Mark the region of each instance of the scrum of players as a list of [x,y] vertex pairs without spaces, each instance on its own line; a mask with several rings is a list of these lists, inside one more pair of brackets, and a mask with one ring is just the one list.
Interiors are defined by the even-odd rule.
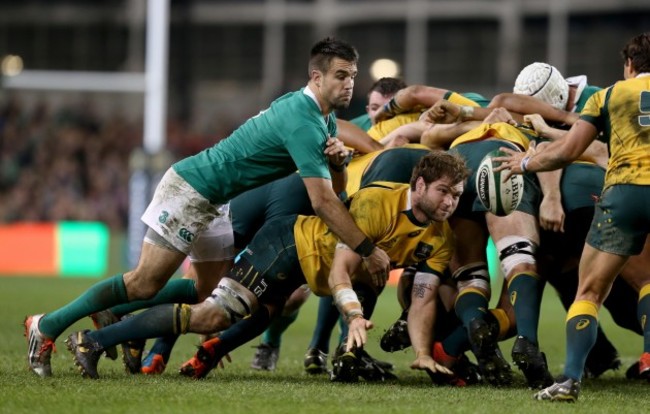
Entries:
[[[614,90],[630,88],[636,104],[628,116],[639,123],[634,133],[650,138],[650,125],[643,113],[650,112],[650,32],[634,37],[624,48],[625,79],[605,88],[588,85],[586,75],[565,78],[552,64],[536,62],[524,67],[515,80],[513,90],[487,99],[476,93],[459,93],[437,87],[405,84],[396,78],[379,79],[368,92],[367,114],[350,121],[337,120],[338,139],[354,152],[345,163],[333,167],[347,170],[346,190],[338,192],[371,245],[381,247],[389,256],[392,269],[402,269],[396,295],[402,312],[381,337],[381,348],[388,353],[412,347],[415,359],[410,368],[423,370],[436,385],[465,386],[481,383],[499,387],[519,386],[523,381],[540,400],[577,401],[583,378],[593,378],[622,366],[617,351],[601,327],[594,328],[589,344],[572,363],[580,372],[554,377],[548,368],[543,339],[538,336],[542,296],[547,281],[557,292],[565,309],[569,310],[579,289],[580,258],[606,185],[612,140],[619,138],[609,117],[623,115],[607,107]],[[99,335],[87,331],[72,334],[66,342],[83,376],[98,378],[97,364],[102,354],[115,358],[114,345],[122,344],[126,368],[132,373],[159,374],[164,371],[177,336],[187,332],[209,334],[195,355],[181,366],[181,375],[201,379],[228,358],[229,351],[263,334],[251,367],[272,372],[278,363],[282,333],[297,318],[300,307],[312,292],[319,296],[318,320],[303,363],[306,373],[329,375],[330,380],[343,382],[396,380],[393,365],[370,356],[364,349],[373,311],[388,275],[378,277],[363,267],[368,253],[362,246],[352,249],[335,238],[314,214],[307,191],[296,173],[235,196],[230,203],[234,250],[243,252],[235,264],[224,254],[218,289],[230,292],[234,285],[222,282],[231,278],[254,291],[261,306],[254,306],[247,295],[236,296],[241,303],[230,304],[223,294],[204,294],[177,306],[178,324],[170,331],[150,332],[147,338],[158,338],[149,353],[144,353],[144,339],[132,334],[148,318],[157,318],[156,306],[131,318],[129,313],[161,302],[128,304],[92,314]],[[581,122],[596,127],[598,138],[561,168],[523,175],[524,188],[517,207],[506,215],[494,215],[477,194],[475,173],[486,154],[501,149],[531,155],[522,159],[519,173],[525,173],[528,162],[549,148],[555,148]],[[604,304],[617,324],[640,335],[641,357],[625,374],[631,380],[650,379],[650,275],[650,243],[621,267]],[[492,292],[494,278],[489,273],[487,246],[490,239],[495,244],[503,290]],[[298,246],[296,255],[284,257],[276,243],[279,233]],[[339,346],[331,353],[329,349],[330,335],[337,322],[343,327]],[[513,348],[503,353],[499,342],[515,337]],[[260,283],[245,280],[250,272],[260,268]],[[271,259],[282,257],[285,267],[273,268]],[[230,316],[214,311],[222,301]],[[491,296],[498,295],[498,305],[490,310]],[[172,294],[166,301],[177,304],[180,300]],[[270,263],[256,262],[265,254]],[[509,354],[518,376],[504,354]],[[650,168],[647,159],[638,168]],[[455,164],[463,160],[466,171]],[[626,86],[635,80],[643,85]],[[638,311],[628,303],[638,303]]]

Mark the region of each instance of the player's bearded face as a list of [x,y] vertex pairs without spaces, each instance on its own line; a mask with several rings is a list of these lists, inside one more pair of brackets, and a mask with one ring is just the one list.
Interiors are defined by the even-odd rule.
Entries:
[[459,183],[453,186],[444,178],[431,183],[425,187],[424,196],[420,198],[419,208],[424,215],[431,221],[439,222],[447,220],[454,212],[458,204],[460,195],[463,191],[463,183]]
[[354,84],[354,79],[357,73],[356,64],[340,59],[336,58],[332,60],[329,69],[323,78],[323,94],[333,109],[343,109],[348,107],[351,102]]

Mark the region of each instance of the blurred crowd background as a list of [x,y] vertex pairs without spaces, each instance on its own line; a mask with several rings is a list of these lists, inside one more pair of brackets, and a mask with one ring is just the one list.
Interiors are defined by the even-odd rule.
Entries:
[[[303,86],[307,79],[306,62],[311,44],[329,34],[354,43],[361,55],[353,105],[339,116],[347,118],[362,114],[367,90],[378,74],[370,72],[379,59],[389,59],[397,64],[394,74],[410,84],[422,83],[462,92],[477,92],[489,97],[498,91],[509,90],[520,68],[534,61],[549,61],[567,76],[587,74],[590,83],[605,87],[623,76],[618,50],[632,36],[650,29],[650,0],[319,0],[171,0],[169,28],[168,107],[166,147],[176,159],[195,153],[228,135],[237,125],[266,106],[274,97]],[[0,92],[0,224],[21,221],[96,220],[106,222],[112,230],[124,231],[128,223],[129,158],[132,151],[142,146],[143,124],[143,95],[138,93],[41,90],[1,87]],[[7,77],[6,56],[19,56],[24,70],[143,72],[145,59],[146,0],[0,0],[0,54],[3,76]]]

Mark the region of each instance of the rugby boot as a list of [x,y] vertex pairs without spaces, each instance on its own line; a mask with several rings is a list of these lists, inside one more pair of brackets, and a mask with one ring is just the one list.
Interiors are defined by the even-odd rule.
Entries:
[[181,367],[179,373],[184,376],[196,379],[203,379],[211,370],[217,366],[222,357],[218,351],[221,341],[218,337],[214,338],[204,342],[199,346],[196,354],[189,360],[184,363]]
[[262,370],[273,371],[276,369],[277,362],[279,358],[279,347],[273,347],[268,344],[262,343],[256,347],[257,349],[253,357],[251,364],[251,368],[258,370]]
[[518,336],[515,341],[512,351],[512,357],[513,361],[524,374],[526,378],[529,388],[534,389],[541,389],[550,386],[553,382],[553,378],[548,369],[546,357],[544,353],[540,351],[538,345],[530,341],[526,338],[522,336]]
[[594,348],[588,355],[585,365],[584,372],[584,378],[596,378],[609,370],[618,370],[621,366],[621,362],[618,353],[615,349],[594,352]]
[[28,362],[30,370],[43,378],[52,376],[51,363],[51,354],[56,351],[55,344],[53,340],[45,337],[39,330],[38,325],[44,314],[38,314],[25,317],[24,326],[25,330],[24,335],[27,339],[28,345]]
[[358,372],[360,377],[367,381],[383,381],[396,380],[397,376],[392,373],[393,365],[387,362],[377,360],[371,356],[363,349],[357,349],[355,355],[358,360]]
[[485,380],[492,385],[497,386],[507,386],[512,384],[513,380],[513,374],[510,366],[503,356],[497,341],[498,334],[493,325],[483,319],[478,318],[471,321],[469,327],[469,338],[472,350],[477,359],[481,376]]
[[327,354],[323,352],[316,348],[311,348],[307,350],[304,359],[304,367],[306,372],[310,374],[322,374],[328,372],[327,365]]
[[133,340],[127,341],[121,344],[123,356],[123,364],[127,373],[133,374],[137,374],[141,372],[142,364],[142,357],[146,344],[146,340],[142,339],[138,340]]
[[[120,320],[111,310],[107,309],[102,311],[97,312],[90,315],[90,317],[96,330],[98,330],[102,328],[116,323]],[[116,346],[111,346],[105,349],[106,357],[112,360],[117,360],[118,354]]]
[[450,375],[439,373],[435,373],[429,370],[425,370],[432,380],[436,385],[449,385],[459,387],[464,387],[468,385],[473,385],[481,381],[481,378],[478,366],[470,362],[468,358],[464,355],[457,357],[447,354],[444,349],[441,342],[435,342],[433,349],[433,359],[439,364],[452,370],[454,374]]
[[163,355],[153,352],[149,352],[142,362],[141,367],[141,373],[148,375],[158,375],[163,373],[166,367],[166,362],[164,359]]
[[334,382],[340,382],[351,383],[358,382],[359,378],[359,361],[354,352],[349,351],[334,357],[332,361],[333,368],[330,374],[330,380]]
[[87,333],[91,330],[84,330],[73,333],[66,339],[65,343],[68,349],[72,353],[74,363],[84,378],[98,379],[99,377],[97,370],[98,361],[105,350],[98,344],[90,340],[87,336]]
[[644,379],[650,381],[650,353],[648,352],[644,352],[640,358],[639,363],[639,378]]
[[534,394],[533,398],[537,400],[543,400],[559,402],[576,402],[580,393],[581,385],[579,381],[564,376],[560,376],[549,386]]
[[383,351],[388,352],[396,352],[407,348],[411,346],[410,338],[408,332],[408,328],[407,321],[399,319],[394,323],[393,323],[383,335],[380,341],[380,346]]

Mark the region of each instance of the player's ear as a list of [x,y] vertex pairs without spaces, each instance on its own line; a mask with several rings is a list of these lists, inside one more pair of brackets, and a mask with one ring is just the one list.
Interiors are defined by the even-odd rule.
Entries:
[[419,176],[416,181],[416,192],[418,192],[420,193],[425,191],[426,185],[426,184],[423,177],[421,176]]

